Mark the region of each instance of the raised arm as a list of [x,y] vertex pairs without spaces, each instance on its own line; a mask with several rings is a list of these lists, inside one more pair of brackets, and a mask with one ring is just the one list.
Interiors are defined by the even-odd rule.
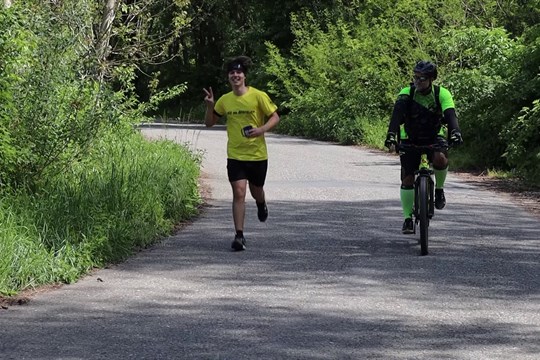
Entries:
[[214,110],[214,106],[215,104],[213,92],[211,87],[207,88],[209,89],[203,89],[205,93],[205,97],[204,100],[206,104],[205,123],[206,127],[211,127],[215,125],[219,119],[219,117],[215,114]]

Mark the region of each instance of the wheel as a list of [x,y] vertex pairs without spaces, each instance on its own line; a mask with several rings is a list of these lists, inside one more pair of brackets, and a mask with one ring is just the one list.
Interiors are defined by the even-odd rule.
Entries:
[[429,203],[428,201],[429,210],[428,214],[430,220],[433,218],[434,214],[435,207],[434,204],[434,187],[435,185],[432,179],[430,177],[429,182],[429,190],[428,188],[429,194]]
[[418,215],[420,226],[420,237],[421,255],[428,255],[428,238],[429,216],[429,186],[427,177],[421,177],[419,183],[418,199],[419,201],[418,211]]

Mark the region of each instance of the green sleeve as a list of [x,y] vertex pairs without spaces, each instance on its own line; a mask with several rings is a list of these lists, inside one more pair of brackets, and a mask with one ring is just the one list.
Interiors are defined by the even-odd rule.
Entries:
[[398,99],[404,95],[409,96],[410,94],[411,87],[409,86],[404,88],[403,88],[398,95]]
[[451,93],[445,88],[441,86],[440,89],[439,100],[441,105],[442,113],[446,110],[451,108],[455,108],[454,102]]

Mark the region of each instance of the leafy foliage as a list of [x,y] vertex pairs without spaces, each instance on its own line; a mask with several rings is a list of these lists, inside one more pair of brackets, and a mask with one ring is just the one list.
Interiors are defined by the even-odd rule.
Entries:
[[15,105],[12,92],[10,91],[12,83],[16,82],[17,78],[10,70],[16,62],[16,55],[19,49],[22,49],[24,45],[19,34],[25,30],[17,22],[15,14],[11,10],[7,9],[4,11],[0,12],[0,111],[0,186],[4,186],[10,174],[14,171],[17,154],[10,131],[10,123],[15,111]]
[[3,22],[0,26],[6,30],[3,34],[10,34],[3,40],[2,57],[8,59],[2,69],[2,78],[7,79],[9,90],[6,103],[7,107],[2,117],[9,117],[9,123],[4,125],[2,132],[7,139],[3,148],[9,146],[2,171],[2,183],[17,187],[24,186],[33,187],[45,171],[60,171],[83,152],[95,136],[101,124],[101,119],[107,118],[109,106],[106,102],[106,91],[90,79],[82,77],[79,71],[83,66],[77,41],[54,16],[54,12],[47,8],[37,8],[29,9],[13,7],[14,15],[19,21]]
[[540,79],[540,25],[530,29],[524,38],[524,45],[526,45],[516,57],[515,61],[519,66],[519,70],[509,86],[509,92],[513,96],[507,97],[507,101],[500,103],[494,110],[493,114],[505,114],[504,110],[513,110],[510,120],[504,123],[500,136],[506,145],[506,152],[502,155],[506,157],[509,166],[514,167],[518,173],[535,184],[540,184]]
[[78,277],[93,268],[124,260],[136,250],[155,242],[158,238],[171,232],[175,223],[189,218],[196,213],[200,202],[197,183],[200,162],[187,149],[167,141],[148,142],[132,130],[121,132],[109,133],[101,138],[92,149],[90,156],[80,161],[62,175],[49,177],[36,193],[6,193],[0,203],[0,249],[3,255],[0,259],[0,294],[13,294],[20,290],[48,283],[75,281]]
[[[402,53],[406,46],[407,33],[397,31],[389,37],[386,26],[369,24],[368,20],[361,17],[355,26],[339,21],[335,24],[327,23],[323,28],[315,23],[308,12],[302,16],[292,17],[295,22],[293,28],[297,39],[292,50],[293,57],[286,60],[272,44],[268,44],[269,56],[265,70],[276,78],[269,83],[269,88],[298,124],[289,128],[297,129],[294,134],[347,143],[362,142],[363,126],[368,118],[378,122],[389,111],[395,91],[399,86],[402,75],[397,64],[401,61],[398,54]],[[370,37],[362,36],[369,31]]]
[[[168,142],[149,143],[133,130],[133,124],[141,122],[148,111],[185,90],[183,83],[166,90],[153,92],[148,102],[140,102],[135,93],[134,81],[136,62],[117,60],[103,64],[103,58],[97,55],[94,34],[98,8],[95,2],[70,0],[55,2],[30,1],[20,2],[0,13],[0,238],[0,293],[9,295],[23,289],[47,283],[71,282],[93,267],[124,259],[136,249],[148,245],[173,229],[174,224],[195,214],[199,200],[197,185],[199,160],[185,148]],[[105,71],[99,66],[114,64]]]
[[374,133],[383,133],[384,118],[389,118],[394,97],[402,86],[407,85],[414,62],[420,59],[430,59],[439,65],[439,82],[453,93],[466,145],[461,151],[475,156],[462,156],[468,167],[491,167],[514,168],[534,182],[537,167],[535,142],[537,111],[538,65],[535,61],[538,50],[534,27],[522,26],[526,30],[522,39],[504,29],[511,17],[537,19],[538,10],[532,8],[529,18],[517,2],[511,0],[507,12],[500,12],[500,3],[494,0],[481,2],[452,0],[432,6],[432,2],[418,0],[393,2],[371,1],[359,5],[360,13],[354,21],[334,17],[335,13],[326,17],[314,17],[309,12],[291,16],[291,28],[295,39],[289,53],[267,41],[268,54],[264,69],[269,76],[268,87],[281,104],[285,114],[278,131],[326,140],[339,141],[343,143],[365,143],[379,147],[384,136],[379,141],[367,140],[368,127],[379,129]]
[[435,53],[444,65],[443,74],[445,83],[452,90],[459,114],[460,125],[466,138],[465,147],[466,151],[475,154],[473,166],[503,166],[503,160],[501,156],[505,146],[504,141],[498,136],[510,114],[500,116],[490,111],[497,102],[504,101],[500,99],[506,92],[511,79],[519,69],[517,63],[513,60],[522,47],[517,41],[510,38],[508,33],[503,28],[486,29],[474,27],[445,30],[439,44],[435,48]]

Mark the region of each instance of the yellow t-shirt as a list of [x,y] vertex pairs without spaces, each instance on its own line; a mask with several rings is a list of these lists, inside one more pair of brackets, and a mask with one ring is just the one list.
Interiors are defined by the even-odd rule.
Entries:
[[242,129],[246,126],[260,127],[264,125],[266,118],[277,110],[277,106],[274,104],[266,93],[250,86],[245,94],[239,96],[235,95],[232,91],[220,97],[217,101],[214,108],[215,112],[220,116],[226,116],[226,123],[228,139],[227,148],[227,156],[231,159],[246,161],[252,161],[265,160],[268,158],[266,145],[264,135],[256,137],[246,138],[242,133]]

